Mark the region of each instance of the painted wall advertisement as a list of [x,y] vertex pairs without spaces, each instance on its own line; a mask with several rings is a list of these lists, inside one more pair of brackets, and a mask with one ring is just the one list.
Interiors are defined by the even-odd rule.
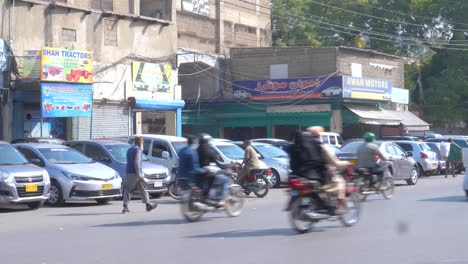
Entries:
[[210,15],[210,1],[208,0],[182,0],[182,6],[183,10],[201,15],[208,16]]
[[27,80],[39,80],[41,76],[41,50],[25,50],[23,54],[23,66],[22,79]]
[[41,81],[48,82],[87,83],[88,84],[93,82],[93,55],[91,51],[75,50],[71,50],[59,48],[43,47],[41,53]]
[[378,100],[382,100],[389,101],[391,94],[391,81],[387,80],[375,79],[354,77],[348,76],[343,76],[343,96],[346,98],[361,99]]
[[42,99],[41,98],[42,111],[42,118],[59,117],[91,117],[93,100],[92,85],[82,84],[67,84],[41,83]]
[[132,62],[132,72],[133,90],[136,91],[160,92],[167,93],[171,93],[172,67],[170,64],[160,64],[137,62]]
[[335,76],[331,77],[326,77],[307,78],[295,79],[256,80],[238,81],[233,81],[233,96],[236,98],[250,100],[273,100],[277,99],[316,98],[325,98],[342,97],[342,76]]

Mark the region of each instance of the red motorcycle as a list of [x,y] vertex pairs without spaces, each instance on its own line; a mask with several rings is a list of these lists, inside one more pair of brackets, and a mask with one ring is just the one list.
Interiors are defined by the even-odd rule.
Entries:
[[321,183],[317,181],[310,180],[294,176],[290,176],[288,183],[290,190],[288,190],[290,198],[286,211],[290,211],[290,221],[297,232],[302,233],[306,233],[312,228],[314,224],[322,220],[340,220],[344,226],[348,227],[352,226],[358,222],[360,218],[360,209],[359,188],[355,187],[349,177],[352,173],[352,169],[348,168],[345,172],[345,179],[347,179],[345,208],[343,213],[337,213],[336,210],[338,204],[338,200],[335,194],[331,194],[325,191]]

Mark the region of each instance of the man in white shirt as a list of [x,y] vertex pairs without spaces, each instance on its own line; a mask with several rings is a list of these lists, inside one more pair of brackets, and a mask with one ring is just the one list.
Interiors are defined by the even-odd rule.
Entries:
[[446,163],[446,167],[445,172],[446,170],[446,176],[445,176],[447,179],[447,174],[450,166],[448,160],[449,153],[450,149],[450,143],[448,142],[441,142],[440,145],[440,150],[442,161],[443,159]]

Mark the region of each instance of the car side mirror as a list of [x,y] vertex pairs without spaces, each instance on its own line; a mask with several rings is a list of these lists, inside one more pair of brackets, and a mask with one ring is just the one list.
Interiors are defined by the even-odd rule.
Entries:
[[407,152],[406,153],[406,157],[412,157],[413,156],[413,152],[409,151]]
[[44,167],[45,165],[45,163],[40,159],[31,159],[31,163],[35,165],[40,167]]
[[169,152],[165,151],[163,151],[161,155],[163,159],[169,159]]

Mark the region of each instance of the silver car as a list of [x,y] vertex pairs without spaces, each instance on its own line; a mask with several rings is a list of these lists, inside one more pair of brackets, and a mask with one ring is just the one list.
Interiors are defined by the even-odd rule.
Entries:
[[47,171],[28,162],[26,158],[11,145],[5,142],[0,141],[0,204],[19,203],[25,204],[32,209],[36,209],[42,206],[45,200],[47,200],[50,186],[50,179]]
[[404,141],[395,141],[394,143],[398,145],[402,148],[407,152],[412,152],[413,156],[412,156],[417,163],[420,171],[420,175],[426,174],[427,175],[431,175],[438,170],[438,162],[436,154],[427,144],[426,142]]
[[[126,173],[127,160],[126,158],[127,152],[131,145],[127,143],[110,140],[83,140],[79,141],[69,141],[64,144],[77,150],[96,161],[110,167],[118,172],[123,177]],[[167,185],[169,184],[171,177],[169,171],[166,167],[151,162],[146,155],[142,155],[142,169],[148,188],[147,190],[152,198],[158,198],[167,191]]]
[[48,201],[49,205],[58,206],[64,204],[65,201],[72,201],[95,200],[101,204],[108,203],[112,198],[121,196],[121,179],[118,172],[106,166],[96,162],[77,151],[63,145],[33,143],[31,144],[18,144],[14,146],[32,163],[46,169],[50,175],[51,181],[50,195]]

